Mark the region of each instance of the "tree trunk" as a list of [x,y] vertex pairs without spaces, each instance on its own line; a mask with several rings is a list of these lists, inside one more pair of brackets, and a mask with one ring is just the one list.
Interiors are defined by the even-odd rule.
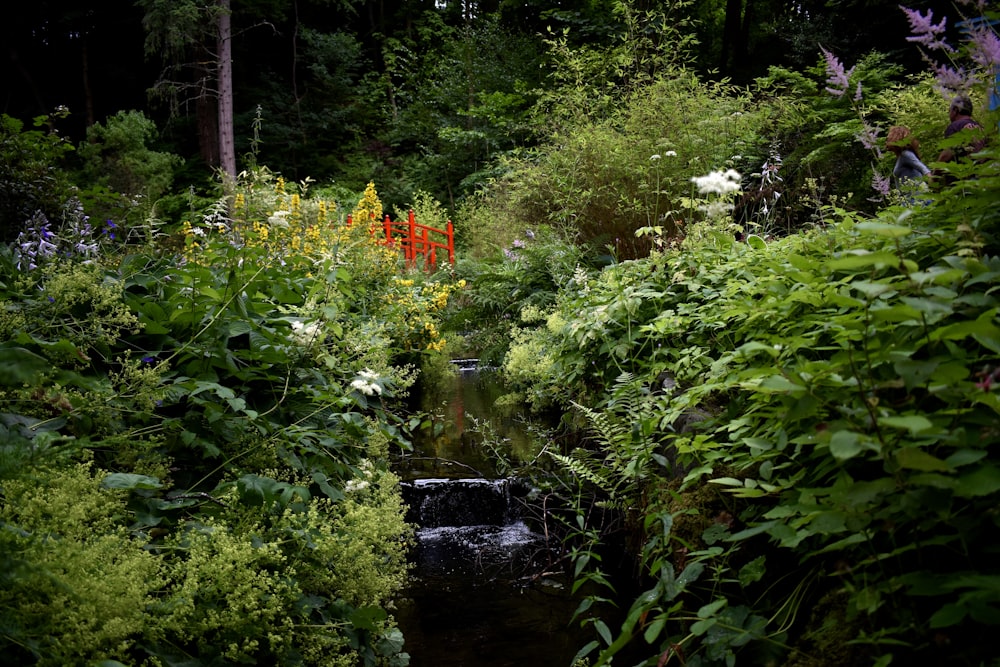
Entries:
[[230,0],[218,0],[219,8],[218,25],[218,122],[220,167],[225,178],[231,183],[236,179],[236,165],[234,131],[231,24]]
[[215,96],[210,94],[207,90],[203,90],[195,99],[195,103],[199,151],[204,162],[214,169],[220,166],[219,148],[220,144],[218,128],[219,120],[218,104]]
[[721,74],[728,75],[731,71],[730,63],[732,59],[731,55],[736,49],[740,41],[740,36],[742,25],[743,0],[726,0],[726,8],[722,39],[719,68]]

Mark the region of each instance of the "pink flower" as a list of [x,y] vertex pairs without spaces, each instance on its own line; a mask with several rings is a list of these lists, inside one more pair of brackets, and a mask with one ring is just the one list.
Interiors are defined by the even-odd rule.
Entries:
[[829,51],[822,47],[820,47],[826,62],[826,72],[828,76],[826,83],[829,84],[826,88],[827,92],[837,97],[841,97],[847,90],[849,86],[849,78],[853,73],[855,68],[845,71],[843,64]]
[[919,12],[900,5],[900,7],[906,15],[910,25],[912,36],[907,37],[907,41],[920,44],[931,50],[940,49],[947,51],[955,51],[952,47],[942,40],[946,28],[947,18],[942,18],[938,24],[933,24],[933,11],[928,9],[926,17]]
[[996,65],[1000,65],[1000,39],[994,31],[983,28],[972,31],[970,36],[971,48],[971,58],[978,64],[985,68],[989,69]]
[[871,184],[873,189],[878,193],[884,197],[889,195],[891,184],[889,178],[878,173],[874,171]]
[[862,132],[855,136],[866,150],[874,150],[880,159],[882,155],[879,143],[879,135],[881,131],[879,127],[873,127],[864,122]]
[[973,82],[968,72],[961,68],[957,70],[947,65],[935,65],[933,69],[936,77],[935,89],[942,93],[945,97],[949,97],[957,93],[966,91],[970,88]]

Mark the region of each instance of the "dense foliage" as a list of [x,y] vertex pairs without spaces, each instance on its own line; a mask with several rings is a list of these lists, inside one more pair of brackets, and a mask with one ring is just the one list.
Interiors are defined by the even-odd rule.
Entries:
[[[773,66],[799,71],[813,64],[820,44],[853,62],[876,49],[912,73],[920,58],[902,39],[908,29],[895,2],[884,0],[798,1],[671,0],[664,3],[575,0],[558,3],[397,0],[226,0],[103,0],[91,2],[52,0],[24,7],[0,27],[5,48],[0,87],[6,93],[1,111],[25,123],[63,108],[66,114],[51,126],[75,143],[85,140],[89,128],[123,112],[138,111],[155,120],[163,135],[159,149],[182,157],[188,167],[180,175],[183,185],[203,192],[216,156],[209,145],[218,135],[212,62],[219,50],[211,30],[222,6],[231,7],[235,151],[242,171],[257,135],[265,163],[291,179],[335,180],[357,191],[374,177],[389,204],[403,206],[418,189],[453,207],[490,177],[496,156],[533,146],[546,135],[550,118],[530,113],[534,100],[551,94],[569,76],[551,42],[562,40],[568,48],[596,54],[613,47],[616,60],[638,56],[637,63],[620,62],[616,71],[581,80],[587,86],[604,87],[608,101],[650,69],[653,54],[684,59],[699,75],[748,85]],[[951,4],[946,0],[922,0],[914,5],[940,16]],[[652,24],[635,23],[636,16],[659,14]]]
[[[83,217],[60,228],[38,221],[1,257],[0,402],[3,578],[0,606],[3,654],[21,664],[135,664],[265,662],[272,664],[406,664],[402,638],[385,608],[406,578],[407,526],[394,474],[388,468],[389,448],[407,447],[401,406],[423,350],[443,345],[433,321],[457,284],[401,277],[398,254],[377,243],[364,224],[347,227],[337,206],[260,171],[241,184],[232,207],[217,206],[175,236],[127,246],[110,219],[95,229]],[[379,204],[373,187],[358,200],[357,219]]]
[[[564,518],[579,591],[590,591],[577,612],[581,622],[593,625],[597,638],[579,651],[580,664],[737,664],[832,665],[935,661],[966,665],[997,664],[987,632],[1000,622],[995,561],[1000,462],[995,451],[1000,415],[995,383],[1000,365],[1000,322],[997,318],[998,181],[994,113],[983,122],[990,139],[975,159],[945,164],[927,158],[938,171],[912,200],[879,186],[892,166],[879,149],[886,122],[910,124],[930,152],[947,145],[931,118],[936,82],[920,80],[901,88],[878,82],[886,67],[866,60],[848,71],[827,52],[824,82],[775,68],[760,91],[779,95],[760,110],[774,125],[747,120],[749,147],[783,147],[769,156],[777,199],[758,199],[755,216],[737,217],[748,194],[764,192],[764,172],[749,180],[719,155],[696,177],[663,163],[668,215],[634,231],[653,248],[648,256],[619,262],[598,271],[582,262],[550,292],[512,312],[504,373],[517,397],[539,410],[565,412],[584,436],[576,448],[552,456],[568,476],[547,488],[574,509]],[[608,561],[623,544],[640,572],[631,583]],[[622,605],[618,624],[593,611],[609,599]],[[772,217],[775,201],[795,212],[792,231]],[[573,148],[562,144],[553,160],[573,164]],[[634,136],[623,127],[610,145],[627,146]],[[690,197],[669,196],[682,183],[694,183]]]
[[[985,630],[1000,623],[996,558],[1000,352],[996,113],[986,103],[1000,53],[994,29],[982,26],[964,50],[943,49],[944,24],[906,8],[900,14],[937,76],[906,76],[895,45],[842,60],[838,43],[807,44],[803,26],[834,30],[825,3],[764,3],[775,26],[746,25],[748,39],[782,32],[795,46],[791,57],[736,85],[691,67],[701,24],[729,25],[736,4],[675,2],[657,9],[594,2],[572,11],[505,6],[464,14],[448,3],[418,13],[391,37],[385,29],[405,8],[351,17],[371,29],[364,34],[316,29],[327,3],[304,3],[301,20],[262,2],[236,7],[241,22],[288,27],[292,46],[243,88],[243,173],[222,183],[171,153],[183,124],[175,118],[165,137],[145,113],[123,111],[94,122],[79,145],[55,131],[66,111],[42,112],[35,125],[0,116],[0,221],[6,244],[0,254],[0,632],[4,655],[20,663],[405,665],[402,637],[391,616],[392,597],[405,582],[409,533],[389,457],[418,422],[402,401],[455,331],[473,354],[502,367],[511,403],[561,416],[578,447],[545,447],[558,474],[540,476],[582,600],[577,617],[598,635],[578,653],[580,664],[879,664],[932,659],[960,665],[996,664]],[[461,258],[447,273],[406,272],[395,250],[377,242],[366,222],[385,214],[375,181],[433,225],[454,216]],[[941,141],[947,98],[959,73],[980,76],[971,92],[986,148],[961,162],[937,163],[936,151],[968,141],[968,133]],[[895,187],[883,135],[895,123],[910,126],[935,174],[906,193]],[[197,2],[151,3],[167,28]],[[512,28],[509,17],[559,26],[541,39]],[[174,38],[182,56],[192,38],[151,27],[150,40]],[[733,65],[742,54],[713,43],[710,55]],[[610,555],[627,558],[632,577],[610,572]]]

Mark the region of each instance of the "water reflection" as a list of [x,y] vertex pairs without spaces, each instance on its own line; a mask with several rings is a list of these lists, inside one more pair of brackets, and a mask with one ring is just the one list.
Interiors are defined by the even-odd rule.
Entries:
[[428,429],[415,440],[414,451],[401,465],[404,498],[409,506],[408,520],[417,526],[417,544],[411,555],[414,567],[409,585],[397,601],[396,618],[403,632],[412,667],[567,667],[577,651],[590,637],[569,622],[578,603],[555,561],[558,544],[549,544],[523,505],[533,496],[527,482],[500,474],[490,448],[497,448],[517,463],[535,459],[541,446],[527,424],[515,414],[497,410],[495,403],[503,390],[494,371],[467,366],[439,386],[423,388],[421,409],[436,414],[434,429]]
[[432,425],[414,434],[414,453],[406,464],[404,473],[412,477],[427,476],[456,477],[469,476],[496,477],[501,474],[496,465],[498,453],[518,464],[533,460],[537,455],[541,445],[528,422],[515,410],[499,406],[497,400],[506,393],[496,370],[486,368],[480,369],[475,366],[476,359],[456,362],[454,374],[441,378],[435,386],[419,386],[419,410],[431,416]]

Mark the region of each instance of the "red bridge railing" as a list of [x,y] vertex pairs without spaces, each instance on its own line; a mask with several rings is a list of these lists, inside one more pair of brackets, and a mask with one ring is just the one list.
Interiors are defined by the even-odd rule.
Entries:
[[[423,268],[436,269],[438,261],[438,251],[446,255],[449,263],[454,264],[454,231],[452,222],[447,220],[446,229],[441,229],[418,223],[415,220],[414,210],[410,210],[406,221],[393,222],[387,214],[382,224],[385,245],[398,247],[403,253],[409,266],[416,266],[418,256],[423,260]],[[347,225],[353,224],[350,214],[347,219]],[[371,230],[373,234],[377,228],[374,224]]]

